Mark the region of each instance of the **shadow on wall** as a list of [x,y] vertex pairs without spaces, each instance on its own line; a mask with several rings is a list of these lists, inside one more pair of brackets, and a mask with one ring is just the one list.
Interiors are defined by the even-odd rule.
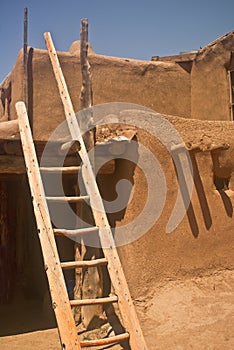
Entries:
[[[201,177],[199,171],[195,153],[191,151],[190,157],[192,162],[194,178],[194,183],[195,187],[202,213],[205,226],[208,231],[211,228],[212,222],[211,214],[206,196],[204,188]],[[197,232],[197,236],[198,234],[200,232]]]
[[[4,336],[54,327],[55,327],[55,321],[50,298],[48,291],[48,285],[44,269],[42,256],[33,211],[32,204],[27,181],[25,176],[20,175],[9,182],[8,201],[11,205],[8,214],[8,218],[13,225],[14,223],[14,229],[9,236],[14,242],[8,249],[7,253],[8,259],[4,259],[3,263],[0,265],[0,269],[9,272],[9,267],[15,272],[8,275],[9,279],[7,284],[11,289],[11,298],[8,300],[2,300],[0,307],[0,336]],[[12,255],[14,253],[11,263],[9,259]],[[0,212],[4,215],[4,210]]]
[[[97,180],[99,185],[102,198],[106,201],[106,209],[111,227],[115,228],[117,220],[119,222],[124,219],[128,203],[131,197],[132,189],[134,185],[134,173],[139,156],[138,153],[138,143],[136,142],[136,138],[126,146],[125,155],[125,159],[121,158],[121,156],[115,160],[115,172],[112,174],[108,174],[98,175]],[[124,191],[118,194],[118,188],[117,184],[122,180],[127,180],[132,186],[124,186]],[[108,214],[108,202],[113,202],[114,200],[116,203],[116,208],[120,208],[120,210],[115,210]],[[128,158],[128,154],[131,154],[131,162]]]
[[217,152],[213,152],[211,153],[213,164],[214,174],[213,178],[215,187],[219,193],[227,215],[228,217],[232,217],[233,215],[233,206],[231,201],[229,197],[226,192],[229,188],[229,184],[231,179],[232,172],[232,168],[228,166],[222,168],[220,165],[219,158],[221,154],[221,151]]
[[[134,153],[134,163],[124,159],[116,159],[116,169],[114,174],[108,175],[101,175],[99,178],[99,182],[102,196],[105,200],[110,201],[116,200],[117,195],[116,188],[116,184],[122,179],[127,179],[134,186],[134,173],[139,156],[138,152],[137,143],[135,142],[129,144],[127,152],[131,152],[132,156]],[[192,151],[189,153],[193,170],[194,187],[198,199],[198,203],[200,207],[205,228],[207,230],[211,229],[213,221],[212,218],[211,209],[209,205],[206,192],[207,190],[205,184],[203,183],[205,178],[201,177],[197,159],[198,155],[197,151]],[[227,217],[233,217],[233,205],[227,193],[225,192],[228,188],[230,177],[226,178],[218,178],[214,174],[214,189],[216,188],[221,198],[220,205],[223,204]],[[199,227],[201,226],[196,214],[196,205],[191,201],[187,211],[187,216],[191,232],[194,238],[198,238],[200,231]],[[109,215],[109,219],[112,227],[115,227],[117,222],[119,222],[124,219],[127,205],[131,195],[131,190],[125,193],[124,204],[124,209]],[[183,181],[181,184],[181,192],[185,204],[189,197],[188,189],[186,183],[186,177],[183,175]],[[213,170],[215,174],[216,159],[211,152],[211,157],[213,164]],[[175,170],[176,175],[176,167]]]
[[[205,227],[208,230],[212,227],[212,217],[204,187],[203,183],[198,166],[196,156],[196,152],[190,152],[190,157],[193,169],[193,173],[194,185],[198,199],[202,214]],[[215,175],[213,178],[214,182],[214,186],[220,195],[224,208],[228,217],[233,217],[233,206],[231,201],[229,197],[225,191],[228,190],[229,183],[231,175],[224,178],[220,178]],[[195,239],[199,236],[199,225],[192,202],[191,201],[187,211],[187,215],[190,228]],[[181,192],[183,200],[185,204],[188,197],[188,193],[187,189],[186,182],[184,182],[181,187]],[[214,174],[217,163],[216,156],[212,155],[213,168]]]
[[229,197],[225,192],[224,190],[220,190],[218,191],[222,200],[226,213],[228,217],[233,217],[233,206],[231,201]]

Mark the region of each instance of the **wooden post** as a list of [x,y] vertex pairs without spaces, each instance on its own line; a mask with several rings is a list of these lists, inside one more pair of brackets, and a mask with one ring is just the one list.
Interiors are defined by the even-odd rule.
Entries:
[[12,120],[10,121],[4,121],[0,123],[0,139],[8,139],[12,140],[17,138],[19,136],[19,132],[18,121],[16,120]]
[[85,108],[91,107],[93,104],[92,86],[91,73],[91,68],[87,57],[88,53],[88,20],[86,19],[82,19],[81,24],[80,39],[80,58],[82,77],[82,85],[80,97],[81,106],[81,110]]
[[8,121],[9,119],[10,112],[9,101],[7,97],[5,99],[5,103],[4,118],[3,117],[2,121]]
[[24,35],[23,54],[23,71],[24,69],[23,76],[23,85],[24,101],[27,108],[28,108],[28,51],[28,13],[27,8],[24,8]]
[[[93,127],[93,119],[92,110],[86,110],[91,107],[92,107],[93,103],[92,81],[91,68],[88,59],[88,20],[83,18],[81,22],[80,41],[80,59],[82,78],[82,86],[80,96],[80,107],[81,111],[85,109],[84,117],[81,116],[79,123],[81,131],[85,130],[89,127]],[[95,129],[93,128],[90,132],[86,132],[83,136],[85,143],[87,149],[90,150],[95,144]]]
[[[91,68],[88,59],[88,20],[83,18],[81,22],[80,39],[80,58],[82,78],[82,86],[80,96],[80,101],[81,111],[84,110],[84,114],[80,113],[81,118],[80,118],[79,123],[81,131],[86,130],[90,127],[92,127],[93,121],[93,117],[91,108],[93,104],[92,81]],[[76,278],[75,297],[78,298],[81,296],[86,299],[89,298],[97,298],[102,296],[103,286],[103,280],[101,267],[89,267],[91,268],[76,269]],[[102,314],[103,310],[102,305],[81,306],[81,315],[78,308],[76,308],[77,312],[76,318],[81,317],[82,323],[87,328],[94,318],[96,318]],[[83,240],[81,246],[77,244],[75,248],[75,258],[82,261],[85,257],[91,260],[99,258],[101,253],[100,249],[89,247],[85,245],[85,240]],[[82,135],[87,149],[88,151],[95,146],[95,128],[86,132]],[[91,211],[85,204],[81,204],[80,210],[80,214],[82,218],[91,224],[94,224]],[[92,166],[94,166],[94,158],[90,159]]]

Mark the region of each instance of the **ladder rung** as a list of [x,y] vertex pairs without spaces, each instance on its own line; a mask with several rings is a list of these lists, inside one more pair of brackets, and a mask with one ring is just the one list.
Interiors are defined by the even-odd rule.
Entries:
[[95,266],[107,264],[108,262],[106,258],[101,258],[99,259],[91,260],[75,261],[67,262],[63,262],[61,263],[61,267],[64,269],[69,269],[81,267],[95,267]]
[[58,202],[69,202],[71,203],[80,201],[85,200],[89,200],[89,196],[85,195],[86,196],[65,196],[61,197],[57,196],[58,197],[53,197],[49,196],[45,198],[49,201]]
[[117,335],[107,338],[100,339],[94,340],[84,340],[80,342],[81,347],[86,347],[102,345],[106,345],[110,344],[119,343],[124,340],[129,339],[129,333],[124,333]]
[[75,173],[76,173],[82,168],[79,166],[69,166],[65,167],[40,167],[40,171],[42,172],[51,173],[59,173],[61,172],[70,174]]
[[80,236],[88,234],[97,233],[99,229],[97,226],[90,226],[92,227],[77,229],[70,230],[64,229],[53,229],[53,230],[56,235],[69,236]]
[[118,301],[118,297],[116,296],[111,296],[107,297],[93,299],[89,299],[75,300],[70,300],[70,302],[71,306],[78,306],[89,305],[93,305],[109,303],[117,302]]

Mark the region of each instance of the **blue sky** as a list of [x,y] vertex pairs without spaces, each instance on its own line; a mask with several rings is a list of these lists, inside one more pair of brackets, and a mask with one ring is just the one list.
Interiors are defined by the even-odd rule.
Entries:
[[181,51],[195,50],[206,45],[221,36],[234,29],[234,0],[211,1],[199,0],[194,1],[182,0],[129,0],[47,0],[1,0],[1,12],[0,31],[1,37],[0,46],[0,83],[12,68],[18,52],[23,44],[23,17],[24,7],[28,7],[29,31],[29,45],[34,47],[45,48],[43,34],[46,30],[51,32],[57,50],[67,51],[71,43],[79,38],[80,22],[81,18],[86,17],[89,21],[89,40],[96,53],[114,56],[150,60],[152,56],[157,55],[161,56],[177,54]]

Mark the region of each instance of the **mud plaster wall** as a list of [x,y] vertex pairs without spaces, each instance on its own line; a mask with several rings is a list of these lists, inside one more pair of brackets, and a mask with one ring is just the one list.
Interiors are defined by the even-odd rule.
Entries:
[[[89,57],[93,78],[94,104],[110,102],[130,102],[140,104],[150,108],[160,113],[171,114],[188,118],[193,118],[205,120],[230,120],[230,92],[229,81],[227,72],[231,53],[234,49],[234,32],[231,32],[200,50],[191,57],[192,71],[183,69],[183,64],[176,63],[177,60],[185,62],[186,55],[167,57],[154,61],[145,61],[96,55],[91,48]],[[29,109],[30,118],[34,120],[34,134],[37,139],[45,139],[63,119],[64,111],[58,93],[57,87],[47,51],[29,48],[28,63]],[[81,77],[79,59],[79,54],[76,49],[80,45],[74,41],[68,53],[58,53],[61,64],[73,103],[75,111],[79,111],[79,97],[81,85]],[[14,104],[23,97],[23,54],[21,50],[10,76],[12,83],[12,99],[10,119],[16,119]],[[45,127],[44,120],[51,120]]]
[[12,85],[11,92],[11,96],[12,100],[11,103],[10,120],[15,119],[16,119],[15,103],[13,102],[17,101],[22,100],[24,99],[23,92],[23,61],[21,51],[18,56],[15,64],[10,76]]
[[[114,58],[97,55],[90,55],[89,59],[92,69],[94,104],[110,102],[130,102],[144,105],[153,109],[161,113],[173,114],[183,116],[190,116],[190,75],[179,66],[172,63],[148,62]],[[47,139],[50,134],[64,119],[64,113],[50,61],[47,52],[43,50],[33,49],[30,54],[29,59],[29,83],[30,87],[29,96],[29,108],[30,118],[33,119],[33,127],[35,139],[42,140]],[[59,58],[61,65],[68,87],[75,111],[79,111],[79,97],[81,86],[81,75],[80,70],[79,57],[68,53],[59,53]],[[12,74],[14,79],[13,88],[12,104],[13,108],[12,115],[12,119],[16,118],[16,113],[14,107],[15,103],[21,98],[22,84],[22,52],[20,52]]]
[[227,69],[231,58],[231,52],[234,48],[234,33],[231,33],[221,40],[218,40],[201,50],[200,50],[193,63],[193,66],[191,74],[191,87],[192,91],[191,98],[191,117],[193,118],[213,120],[230,120],[231,115],[230,106],[230,91],[228,73]]
[[[218,155],[218,164],[214,165],[210,152],[199,153],[194,156],[194,162],[196,181],[190,210],[176,230],[169,235],[165,234],[165,228],[174,205],[178,187],[175,171],[171,158],[166,151],[158,142],[143,134],[137,133],[138,141],[146,144],[156,155],[165,172],[167,183],[167,198],[163,212],[156,224],[148,232],[135,242],[119,249],[120,254],[133,296],[143,295],[146,289],[150,289],[153,283],[190,274],[199,274],[213,268],[234,268],[232,249],[233,207],[233,140],[233,124],[226,123],[199,122],[192,120],[181,120],[175,117],[172,121],[185,141],[196,144],[230,143],[230,149]],[[93,68],[94,104],[111,101],[127,101],[143,104],[162,113],[171,113],[186,117],[190,116],[190,75],[177,65],[147,62],[141,63],[129,60],[111,58],[92,55],[89,60]],[[52,130],[65,118],[48,55],[45,51],[34,49],[29,59],[29,78],[32,89],[30,93],[31,109],[31,116],[33,120],[34,137],[41,140],[47,139]],[[119,165],[119,175],[131,176],[134,183],[134,197],[124,212],[110,218],[117,226],[133,220],[136,214],[141,212],[144,200],[147,196],[147,190],[146,182],[142,173],[136,166],[134,170],[125,162]],[[68,53],[61,53],[59,56],[64,73],[75,109],[79,110],[79,97],[81,77],[78,56],[72,56]],[[13,84],[12,99],[12,107],[17,100],[22,99],[22,53],[20,53],[15,67],[12,73]],[[194,70],[193,75],[197,74],[193,91],[197,91],[197,100],[200,104],[193,100],[195,106],[201,108],[193,111],[197,118],[214,119],[208,111],[213,110],[212,103],[207,103],[211,110],[205,109],[206,113],[202,114],[205,99],[198,94],[198,89],[203,88],[199,83],[198,65]],[[230,187],[229,191],[218,192],[215,188],[213,180],[214,171],[219,176],[231,176]],[[113,188],[113,177],[103,176],[100,181],[104,195],[111,199],[115,192]],[[219,97],[223,95],[223,89],[228,87],[223,85]],[[13,107],[11,119],[16,117]],[[155,200],[157,200],[157,187],[155,187]],[[217,105],[216,120],[220,110]],[[120,84],[120,78],[123,74],[124,79]]]
[[[130,244],[119,248],[119,252],[132,295],[137,298],[150,291],[154,284],[164,283],[168,280],[203,274],[208,274],[215,269],[234,268],[233,247],[233,217],[234,191],[233,178],[234,164],[230,165],[229,172],[231,179],[228,191],[217,191],[214,184],[213,177],[218,170],[219,176],[226,176],[225,168],[227,164],[221,162],[219,167],[214,166],[212,154],[208,151],[195,153],[191,153],[194,175],[194,186],[191,204],[183,219],[177,228],[169,234],[166,233],[166,226],[174,206],[178,189],[178,183],[174,165],[171,157],[165,148],[150,135],[139,131],[137,135],[138,142],[143,144],[155,154],[166,176],[167,192],[164,208],[159,218],[148,232],[144,232],[144,226],[154,213],[150,211],[145,215],[142,225],[137,225],[137,230],[142,230],[142,237]],[[134,221],[142,211],[148,195],[146,178],[141,170],[124,160],[118,162],[115,175],[103,175],[99,180],[103,196],[107,200],[116,199],[116,185],[121,176],[131,181],[134,185],[134,194],[125,211],[110,215],[110,220],[113,225],[121,226]],[[194,142],[202,136],[201,129],[205,130],[209,133],[209,125],[204,122],[203,129],[198,122],[194,121],[195,123],[189,131],[193,134]],[[222,127],[222,123],[214,129],[214,135],[219,135]],[[157,183],[155,183],[155,201],[159,201]],[[226,140],[231,141],[232,130]],[[177,124],[179,131],[182,125]],[[233,152],[233,146],[228,152]],[[199,124],[200,130],[196,129]]]

